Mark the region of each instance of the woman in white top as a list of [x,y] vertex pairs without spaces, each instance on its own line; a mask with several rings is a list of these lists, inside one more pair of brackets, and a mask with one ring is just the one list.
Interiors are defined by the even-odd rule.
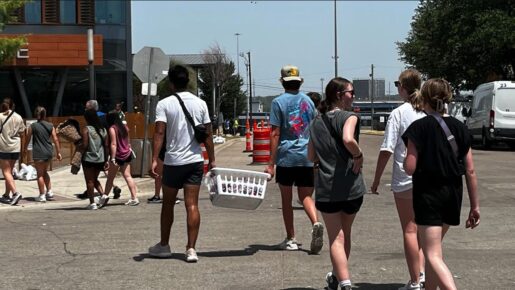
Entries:
[[406,156],[406,148],[401,137],[412,122],[425,116],[422,112],[418,112],[414,109],[422,106],[417,102],[422,80],[419,72],[413,69],[409,69],[402,72],[395,84],[398,89],[398,93],[405,103],[391,112],[385,131],[384,140],[381,146],[376,167],[374,180],[371,189],[372,193],[378,193],[377,191],[381,177],[391,155],[393,154],[394,158],[391,186],[394,196],[398,214],[400,219],[403,235],[405,256],[410,276],[410,281],[403,287],[398,290],[418,290],[425,281],[424,272],[424,257],[420,249],[417,237],[417,227],[415,222],[412,201],[412,181],[411,176],[407,175],[403,167],[403,163]]
[[[12,173],[15,163],[19,159],[21,148],[21,136],[25,129],[26,128],[22,117],[14,111],[14,102],[9,98],[4,98],[0,107],[0,158],[0,165],[5,181],[5,192],[2,198],[4,202],[8,202],[12,205],[16,205],[22,196],[16,189],[15,182]],[[9,195],[12,193],[12,197]]]

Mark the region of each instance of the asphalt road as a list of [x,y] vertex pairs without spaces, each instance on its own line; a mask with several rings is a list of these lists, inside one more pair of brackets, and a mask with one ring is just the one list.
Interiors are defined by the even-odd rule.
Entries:
[[[279,190],[275,182],[269,183],[264,203],[255,211],[228,209],[212,207],[204,187],[201,193],[200,206],[202,222],[197,248],[200,260],[196,265],[184,262],[186,238],[184,203],[176,205],[175,222],[172,230],[171,245],[174,256],[170,259],[154,259],[147,256],[147,248],[159,241],[159,223],[160,205],[143,203],[135,208],[122,205],[127,197],[126,186],[121,200],[112,200],[105,209],[94,211],[83,210],[88,202],[77,200],[73,195],[82,191],[84,182],[81,175],[72,176],[64,172],[53,172],[54,186],[59,201],[40,205],[25,199],[23,206],[0,206],[0,289],[287,289],[323,289],[325,273],[332,268],[326,242],[320,255],[309,255],[306,250],[294,252],[277,251],[274,246],[283,240],[285,236],[281,215]],[[515,153],[503,147],[488,151],[474,149],[474,158],[479,181],[481,208],[481,224],[476,230],[466,230],[463,225],[451,229],[443,242],[446,261],[454,275],[459,289],[515,289],[515,195],[513,191],[515,183]],[[388,188],[391,162],[385,171],[380,188],[381,195],[367,195],[353,227],[353,243],[350,265],[352,280],[357,289],[397,289],[409,279],[403,255],[401,231],[392,195]],[[263,171],[264,165],[251,165],[251,156],[241,151],[246,147],[243,138],[217,148],[217,166]],[[369,185],[372,179],[379,146],[383,136],[362,135],[361,142],[365,157],[364,174]],[[309,221],[302,209],[297,207],[295,211],[296,238],[309,250],[310,228]],[[141,199],[153,193],[152,180],[146,178],[138,180]],[[29,192],[36,183],[19,181],[17,186],[25,188],[24,197],[37,195]],[[468,212],[468,201],[465,197],[462,212],[462,219]]]

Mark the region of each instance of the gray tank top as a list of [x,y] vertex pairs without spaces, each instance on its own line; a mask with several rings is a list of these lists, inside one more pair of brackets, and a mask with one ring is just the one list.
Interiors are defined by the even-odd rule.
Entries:
[[[349,152],[344,148],[338,148],[342,146],[337,143],[326,126],[320,114],[312,121],[310,128],[310,136],[320,161],[318,173],[315,177],[316,201],[322,202],[343,201],[352,200],[362,197],[366,192],[366,186],[361,172],[357,174],[352,173],[353,159]],[[340,138],[343,138],[343,127],[348,118],[356,114],[344,111],[327,112],[328,119]],[[355,138],[359,143],[359,119],[355,131]]]
[[52,158],[53,154],[53,150],[51,140],[51,135],[53,128],[52,123],[45,121],[40,121],[35,123],[31,124],[32,136],[33,152],[32,152],[34,160],[47,160]]
[[90,126],[87,126],[88,132],[88,136],[89,142],[87,150],[83,153],[83,160],[88,162],[95,163],[104,163],[105,161],[104,153],[103,140],[105,140],[107,134],[105,129],[101,129],[100,132],[101,136],[98,135],[94,127]]

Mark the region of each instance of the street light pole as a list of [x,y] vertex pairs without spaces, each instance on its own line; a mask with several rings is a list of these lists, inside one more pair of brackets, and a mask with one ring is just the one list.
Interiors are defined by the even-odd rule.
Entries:
[[324,78],[322,78],[320,79],[321,83],[321,95],[323,99],[324,93]]
[[238,76],[240,76],[239,63],[239,36],[242,34],[238,33],[235,33],[235,35],[237,39],[237,72]]
[[252,123],[252,83],[251,78],[252,80],[251,69],[251,55],[250,50],[248,53],[247,51],[248,59],[248,69],[249,79],[248,79],[250,91],[249,89],[249,103],[250,107],[249,112],[249,120],[251,128],[253,128]]
[[339,76],[338,75],[338,61],[337,42],[337,2],[338,1],[334,0],[334,49],[335,73],[335,77]]
[[95,80],[94,63],[94,46],[93,33],[93,29],[91,28],[87,30],[87,45],[88,53],[89,77],[89,90],[90,100],[96,100]]

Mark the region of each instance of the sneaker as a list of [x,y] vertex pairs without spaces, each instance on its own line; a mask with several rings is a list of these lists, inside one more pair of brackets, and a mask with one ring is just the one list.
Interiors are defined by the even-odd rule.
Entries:
[[419,283],[408,281],[408,283],[404,286],[397,289],[399,290],[420,290],[421,288]]
[[313,224],[312,229],[312,238],[310,247],[311,253],[312,254],[319,254],[323,246],[323,237],[324,227],[322,223],[318,222],[317,222]]
[[9,202],[9,204],[12,200],[10,194],[3,194],[1,197],[1,199],[5,202]]
[[78,193],[77,198],[82,199],[86,199],[88,198],[87,191],[85,191],[81,194],[79,194]]
[[186,261],[190,263],[194,263],[198,262],[198,257],[195,249],[193,248],[189,248],[185,253]]
[[171,257],[172,255],[169,245],[163,246],[159,243],[157,243],[157,244],[149,248],[149,255],[153,257],[166,258]]
[[286,238],[282,243],[278,245],[278,248],[282,250],[286,250],[293,251],[300,249],[298,247],[298,243],[295,238],[291,239]]
[[104,194],[99,198],[98,207],[99,208],[101,208],[107,205],[108,201],[109,201],[109,197],[105,194]]
[[136,206],[140,204],[138,203],[140,203],[138,199],[137,198],[135,199],[129,199],[125,204],[125,205],[130,206]]
[[98,210],[98,207],[96,203],[92,203],[88,205],[86,209],[89,210]]
[[46,199],[49,200],[54,198],[54,194],[53,193],[50,189],[45,195]]
[[425,274],[424,272],[420,272],[419,279],[420,288],[425,288]]
[[17,205],[17,204],[22,197],[22,195],[18,192],[14,193],[14,194],[12,198],[11,203],[12,206]]
[[156,195],[152,196],[151,198],[147,199],[147,202],[150,203],[162,203],[162,199],[158,196],[154,196]]
[[43,203],[47,201],[45,194],[40,194],[35,200],[38,202],[43,202]]
[[179,204],[181,201],[178,197],[177,199],[176,197],[175,204]]
[[350,285],[346,285],[340,288],[343,290],[352,290],[352,286]]
[[121,195],[121,191],[122,191],[118,186],[114,186],[113,191],[113,199],[119,199]]
[[327,289],[330,290],[337,290],[338,288],[339,283],[336,276],[331,272],[328,272],[325,279],[327,284]]

